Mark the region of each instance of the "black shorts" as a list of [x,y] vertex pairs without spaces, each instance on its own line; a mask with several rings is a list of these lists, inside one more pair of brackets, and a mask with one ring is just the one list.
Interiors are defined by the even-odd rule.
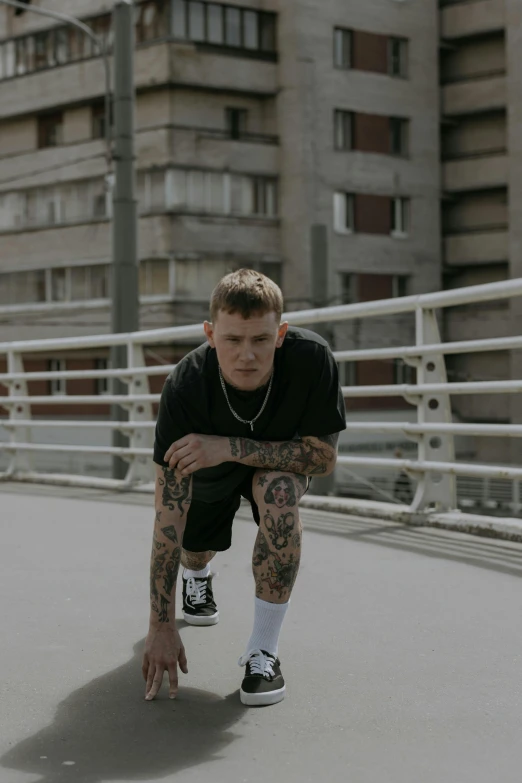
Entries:
[[[252,484],[254,474],[258,468],[253,468],[232,495],[218,502],[207,503],[192,499],[189,509],[183,539],[183,548],[190,552],[219,551],[225,551],[230,548],[232,540],[232,526],[235,515],[241,504],[241,497],[245,498],[250,502],[254,520],[258,526],[260,519],[258,507],[253,497]],[[310,486],[311,478],[309,477],[306,493]]]

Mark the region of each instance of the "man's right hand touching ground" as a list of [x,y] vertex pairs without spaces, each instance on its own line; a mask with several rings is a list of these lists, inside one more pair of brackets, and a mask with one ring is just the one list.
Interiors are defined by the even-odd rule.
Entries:
[[187,660],[183,643],[177,629],[165,625],[160,627],[151,627],[146,640],[142,666],[142,673],[146,683],[145,700],[153,700],[160,689],[165,671],[169,673],[169,697],[174,700],[178,691],[178,675],[177,668],[178,662],[182,672],[188,674]]

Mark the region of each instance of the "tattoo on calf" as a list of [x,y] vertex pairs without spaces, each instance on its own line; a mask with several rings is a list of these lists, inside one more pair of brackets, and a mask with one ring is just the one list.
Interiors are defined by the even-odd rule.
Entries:
[[264,518],[264,522],[269,534],[270,539],[276,549],[280,550],[288,546],[290,534],[293,532],[295,524],[295,518],[292,512],[280,515],[276,522],[268,509],[267,510]]
[[191,500],[190,494],[191,476],[178,479],[175,471],[168,468],[163,467],[163,478],[158,479],[159,485],[163,488],[162,497],[163,506],[171,510],[175,510],[176,504],[181,516],[183,516],[185,510],[182,506],[189,504]]
[[257,536],[254,548],[253,559],[253,566],[262,566],[264,562],[268,560],[270,553],[269,547],[265,537],[262,530],[260,529]]
[[277,592],[280,598],[291,592],[298,573],[299,563],[292,552],[289,557],[288,561],[282,562],[276,557],[273,558],[273,563],[268,564],[268,573],[261,573],[260,581],[268,585],[271,594]]

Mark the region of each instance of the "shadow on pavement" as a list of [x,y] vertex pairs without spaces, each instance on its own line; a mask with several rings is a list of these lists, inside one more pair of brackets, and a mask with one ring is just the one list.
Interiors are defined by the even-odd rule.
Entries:
[[522,544],[490,539],[427,526],[388,524],[379,521],[332,513],[324,514],[307,509],[301,513],[304,529],[316,533],[349,539],[383,547],[405,551],[433,558],[453,561],[518,577],[522,576]]
[[159,696],[153,702],[144,702],[145,684],[141,675],[141,661],[144,644],[143,640],[134,646],[134,657],[124,665],[96,679],[74,692],[59,704],[53,723],[9,750],[0,760],[1,767],[41,775],[40,783],[62,783],[72,780],[82,783],[98,783],[109,780],[138,780],[164,777],[189,767],[218,759],[224,750],[237,737],[230,729],[248,709],[240,703],[238,690],[224,698],[208,691],[181,687],[176,700],[169,700],[165,679]]

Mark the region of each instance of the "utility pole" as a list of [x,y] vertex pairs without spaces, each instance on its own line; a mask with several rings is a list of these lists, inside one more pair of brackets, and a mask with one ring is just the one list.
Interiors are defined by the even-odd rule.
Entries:
[[[318,308],[327,306],[329,299],[329,275],[327,226],[323,224],[313,224],[311,228],[311,286],[313,307]],[[335,487],[334,473],[321,478],[313,477],[311,492],[318,495],[333,495]],[[312,328],[328,342],[333,350],[333,332],[327,323],[315,323]]]
[[[116,176],[113,197],[113,247],[111,288],[112,306],[112,333],[125,333],[139,330],[139,310],[137,248],[137,204],[135,194],[135,174],[134,151],[135,119],[134,56],[135,43],[134,12],[132,0],[119,0],[113,8],[114,48],[114,156]],[[111,368],[127,367],[128,358],[126,346],[114,346],[111,352]],[[124,461],[116,456],[113,460],[113,478],[123,479],[128,469]],[[112,405],[112,421],[127,421],[127,412],[119,405]],[[128,438],[116,429],[113,433],[113,447],[128,446]],[[127,386],[118,379],[114,379],[113,394],[127,394]]]

